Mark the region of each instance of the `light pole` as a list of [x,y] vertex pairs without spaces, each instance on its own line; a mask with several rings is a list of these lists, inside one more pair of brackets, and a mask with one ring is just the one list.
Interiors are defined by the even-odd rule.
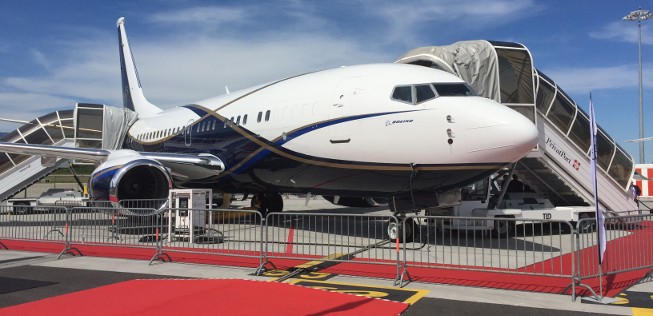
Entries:
[[[642,10],[640,7],[638,10],[630,12],[627,16],[623,17],[623,20],[632,21],[637,21],[638,25],[638,53],[639,75],[639,138],[644,138],[644,129],[643,106],[643,94],[642,71],[642,64],[641,41],[641,21],[643,21],[653,17],[653,15],[647,10]],[[639,147],[639,163],[645,163],[644,142],[640,142]]]

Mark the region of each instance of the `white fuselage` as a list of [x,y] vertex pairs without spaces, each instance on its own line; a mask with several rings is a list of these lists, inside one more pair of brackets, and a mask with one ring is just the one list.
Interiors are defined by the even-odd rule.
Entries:
[[[507,163],[516,161],[533,147],[533,139],[536,134],[533,124],[520,114],[490,100],[479,97],[440,97],[415,105],[390,99],[393,89],[396,85],[438,82],[462,82],[459,78],[441,71],[410,65],[379,64],[346,67],[309,74],[220,96],[195,103],[208,112],[238,123],[241,128],[270,141],[281,140],[283,148],[308,156],[343,161],[400,164],[448,164]],[[161,142],[175,133],[180,134],[183,127],[192,125],[187,141],[191,147],[193,139],[214,126],[205,127],[199,121],[204,117],[185,107],[178,107],[137,121],[129,132],[130,137],[135,137],[145,144]],[[362,115],[374,115],[365,118],[347,120],[324,127],[319,124],[335,119],[356,117]],[[313,125],[317,127],[300,135],[293,135],[299,128],[309,128]],[[149,133],[155,137],[145,137]]]

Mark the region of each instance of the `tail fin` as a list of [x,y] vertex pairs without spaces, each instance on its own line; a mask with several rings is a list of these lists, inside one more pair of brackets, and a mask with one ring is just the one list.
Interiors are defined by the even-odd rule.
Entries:
[[138,73],[127,37],[124,25],[124,17],[120,17],[117,22],[119,41],[123,99],[123,106],[135,112],[144,117],[150,116],[162,111],[160,108],[148,102],[143,93]]

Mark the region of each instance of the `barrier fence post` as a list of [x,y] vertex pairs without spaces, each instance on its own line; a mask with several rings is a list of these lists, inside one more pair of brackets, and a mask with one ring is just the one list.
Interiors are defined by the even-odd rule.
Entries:
[[[65,207],[65,220],[64,237],[65,241],[64,244],[64,248],[59,254],[56,260],[59,260],[62,256],[66,254],[75,255],[73,251],[74,248],[72,247],[71,238],[72,223],[71,220],[72,216],[71,215],[74,209],[74,208]],[[79,250],[75,249],[80,254]]]
[[[397,261],[397,274],[394,283],[395,286],[404,287],[407,283],[412,281],[411,277],[407,269],[406,260],[407,260],[406,249],[407,249],[406,244],[407,243],[406,239],[407,237],[405,228],[407,224],[407,220],[413,220],[412,218],[404,217],[401,227],[403,227],[402,231],[403,251],[403,260],[400,259],[400,244],[398,236],[395,240],[396,251]],[[390,220],[393,220],[397,222],[397,225],[399,225],[398,220],[394,215]],[[404,277],[407,277],[408,282],[404,285]],[[413,231],[410,233],[415,234],[415,232]]]
[[[153,257],[149,261],[148,265],[152,265],[155,260],[157,261],[166,262],[166,257],[169,263],[172,261],[171,257],[166,253],[163,252],[163,239],[161,233],[165,225],[165,216],[162,214],[166,214],[168,211],[166,210],[159,210],[153,215],[153,221],[155,224],[155,253]],[[173,232],[168,231],[168,235]]]
[[270,217],[274,215],[274,213],[266,214],[265,219],[259,211],[257,213],[261,220],[260,222],[261,228],[261,247],[259,259],[259,267],[255,270],[255,275],[260,276],[263,272],[267,271],[266,265],[269,264],[272,266],[272,269],[276,269],[276,266],[272,262],[268,260],[268,245],[269,243],[268,224],[270,220]]

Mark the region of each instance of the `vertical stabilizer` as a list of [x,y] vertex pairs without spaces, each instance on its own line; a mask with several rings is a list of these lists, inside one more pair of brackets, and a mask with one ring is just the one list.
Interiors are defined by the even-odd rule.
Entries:
[[119,48],[121,69],[123,100],[123,106],[137,113],[142,117],[151,116],[163,110],[147,101],[143,93],[138,73],[129,44],[124,26],[124,17],[120,17],[117,22],[119,41]]

